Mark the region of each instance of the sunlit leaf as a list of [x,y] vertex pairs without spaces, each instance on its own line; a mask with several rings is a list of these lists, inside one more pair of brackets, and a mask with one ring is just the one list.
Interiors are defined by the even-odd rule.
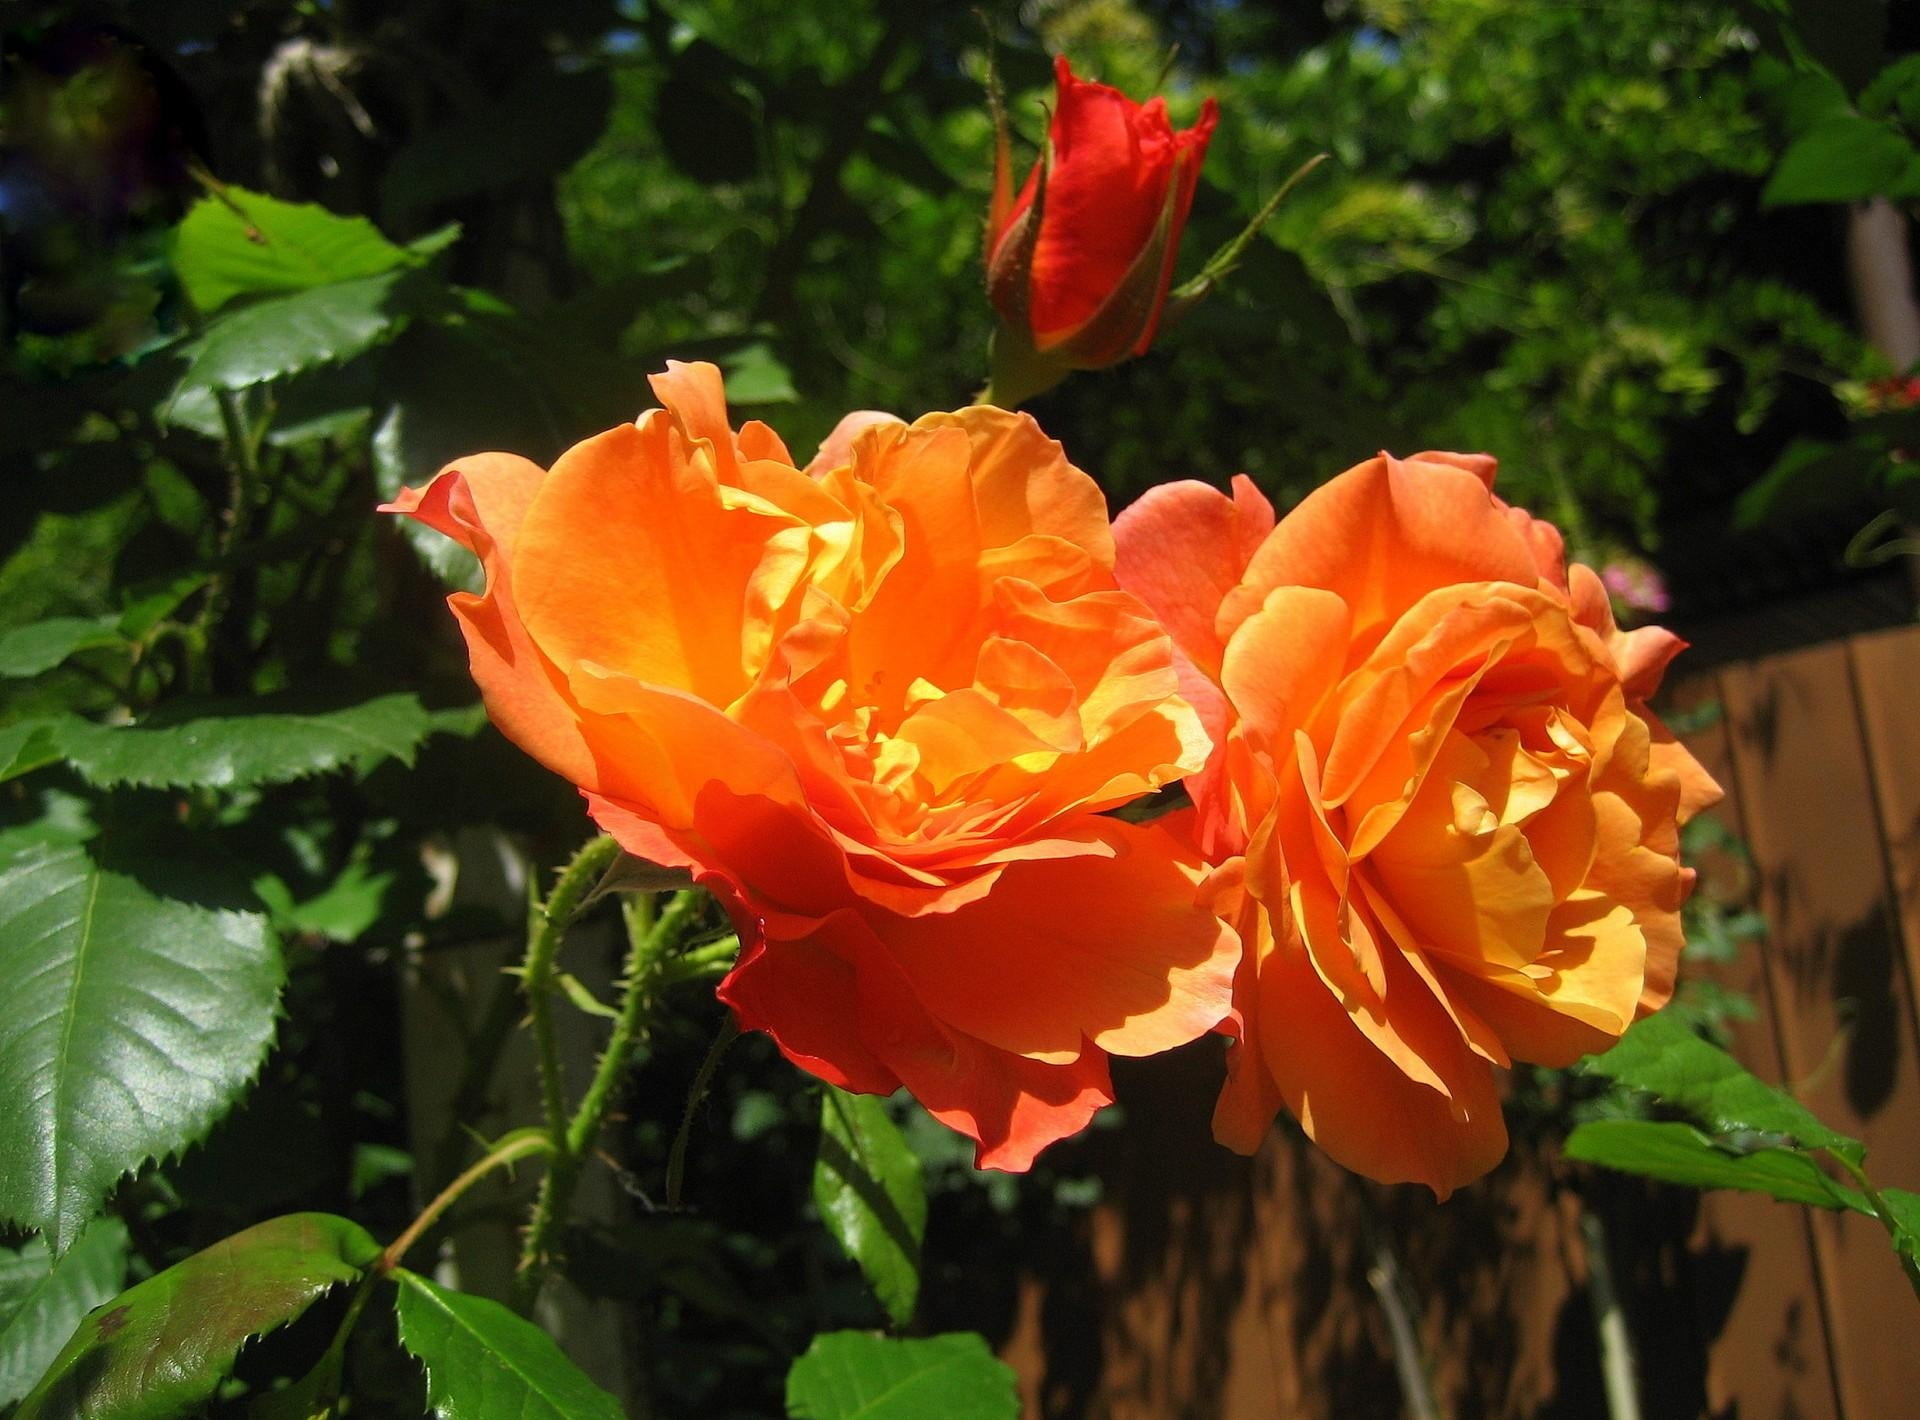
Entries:
[[1570,1134],[1565,1145],[1566,1157],[1672,1183],[1705,1189],[1726,1188],[1764,1194],[1783,1201],[1871,1213],[1865,1197],[1829,1178],[1811,1155],[1791,1149],[1764,1148],[1749,1152],[1728,1151],[1694,1126],[1683,1122],[1610,1119],[1585,1122]]
[[0,869],[0,978],[9,984],[8,1008],[0,1018],[0,1217],[45,1233],[57,1253],[69,1246],[121,1177],[200,1138],[254,1076],[270,1043],[284,967],[262,914],[163,897],[149,884],[191,882],[191,868],[148,858],[139,863],[140,876],[103,864],[84,846],[49,846],[25,852]]
[[1013,1371],[993,1355],[983,1338],[973,1333],[951,1333],[924,1339],[893,1339],[860,1332],[845,1331],[818,1336],[788,1372],[786,1402],[789,1420],[1018,1420],[1019,1404]]
[[175,231],[172,260],[186,294],[198,311],[210,315],[237,296],[286,293],[387,273],[419,259],[406,248],[389,241],[364,217],[341,217],[317,205],[287,202],[229,185],[217,195],[200,199]]
[[393,1274],[399,1286],[397,1308],[400,1344],[426,1368],[428,1406],[443,1420],[621,1420],[623,1413],[615,1398],[599,1388],[572,1363],[545,1332],[494,1301],[448,1289],[401,1268]]
[[355,1223],[330,1214],[304,1213],[275,1218],[227,1238],[140,1283],[94,1311],[68,1342],[14,1420],[166,1420],[195,1413],[229,1372],[241,1347],[250,1339],[292,1322],[334,1287],[357,1280],[379,1253],[379,1245]]
[[179,382],[179,390],[205,389],[235,391],[348,361],[400,333],[414,313],[402,272],[392,272],[265,299],[218,316],[188,348],[186,368]]
[[1859,1161],[1860,1143],[1825,1127],[1812,1113],[1786,1093],[1757,1078],[1729,1054],[1696,1035],[1685,1022],[1667,1015],[1652,1015],[1634,1024],[1611,1050],[1583,1061],[1579,1068],[1643,1092],[1699,1121],[1711,1133],[1723,1136],[1772,1135],[1799,1146],[1830,1149]]
[[177,703],[137,726],[100,725],[70,717],[56,723],[54,745],[84,778],[97,786],[232,788],[289,781],[349,766],[363,770],[387,758],[411,764],[418,745],[434,729],[432,720],[415,695],[396,692],[339,708],[305,709],[290,701],[218,702],[199,705]]
[[877,1097],[851,1094],[828,1085],[823,1092],[819,1148],[811,1190],[824,1222],[845,1251],[857,1263],[892,1320],[902,1327],[911,1321],[919,1289],[920,1254],[926,1221],[927,1203],[921,1165]]
[[124,1223],[109,1217],[94,1223],[56,1263],[44,1239],[33,1238],[17,1251],[0,1249],[0,1407],[11,1404],[29,1392],[90,1310],[119,1292],[125,1276],[128,1240]]

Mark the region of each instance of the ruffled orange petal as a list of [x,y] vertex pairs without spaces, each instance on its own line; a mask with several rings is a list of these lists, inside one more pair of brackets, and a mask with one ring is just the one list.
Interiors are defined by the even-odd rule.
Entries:
[[536,464],[513,455],[493,453],[472,456],[450,465],[422,490],[405,489],[381,510],[414,517],[464,545],[480,557],[486,580],[483,594],[456,593],[449,600],[469,648],[471,670],[494,723],[516,744],[551,770],[586,788],[601,784],[599,763],[580,723],[580,714],[567,692],[565,678],[528,636],[515,606],[510,560],[525,513],[546,475]]
[[[1390,993],[1402,997],[1391,1022],[1398,1031],[1417,1024],[1425,1061],[1446,1084],[1446,1092],[1416,1081],[1376,1046],[1327,990],[1302,948],[1282,942],[1262,964],[1258,985],[1262,1053],[1280,1095],[1310,1136],[1339,1163],[1378,1181],[1426,1183],[1441,1198],[1488,1172],[1506,1152],[1507,1136],[1490,1065],[1472,1054],[1422,985]],[[1395,975],[1412,976],[1402,964]]]
[[1240,581],[1257,548],[1274,527],[1274,509],[1243,474],[1234,478],[1232,498],[1197,480],[1163,484],[1148,490],[1115,519],[1116,573],[1120,585],[1147,603],[1181,651],[1212,679],[1218,679],[1225,647],[1215,627],[1222,601]]
[[1242,584],[1222,605],[1220,631],[1226,635],[1257,608],[1273,588],[1291,585],[1326,589],[1339,595],[1353,611],[1355,640],[1363,652],[1406,610],[1435,588],[1463,582],[1509,582],[1532,588],[1539,577],[1533,550],[1488,493],[1485,483],[1474,472],[1421,455],[1405,461],[1383,454],[1342,473],[1310,495],[1282,519],[1251,560]]
[[1226,1013],[1239,946],[1237,935],[1198,899],[1208,870],[1195,851],[1164,824],[1136,825],[1104,819],[1089,828],[1113,853],[1008,863],[990,895],[959,911],[888,923],[885,942],[920,999],[945,1022],[999,1048],[1059,1065],[1079,1058],[1087,1041],[1113,1053],[1146,1056],[1192,1040],[1215,1027]]
[[970,442],[973,495],[982,541],[985,547],[1007,547],[1034,533],[1055,538],[1087,551],[1100,567],[1112,569],[1115,549],[1104,498],[1096,482],[1069,462],[1061,445],[1045,434],[1030,416],[987,406],[973,406],[956,412],[928,414],[914,423],[914,430],[963,429]]
[[[860,1045],[892,1072],[937,1119],[977,1141],[977,1166],[1012,1171],[1025,1171],[1042,1148],[1083,1128],[1093,1113],[1113,1100],[1104,1053],[1088,1044],[1070,1060],[1055,1064],[1027,1059],[987,1043],[952,1025],[918,994],[875,931],[892,938],[898,924],[886,918],[839,911],[821,923],[807,939],[855,968]],[[786,943],[770,942],[769,954],[777,954]]]

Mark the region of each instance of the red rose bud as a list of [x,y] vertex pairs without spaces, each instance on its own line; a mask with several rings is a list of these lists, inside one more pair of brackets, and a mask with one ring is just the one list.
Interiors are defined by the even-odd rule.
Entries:
[[987,233],[987,290],[1001,321],[995,340],[991,401],[1009,406],[1051,387],[1072,370],[1103,368],[1147,351],[1160,325],[1180,239],[1219,110],[1209,97],[1192,129],[1175,132],[1160,97],[1138,105],[1112,87],[1075,78],[1065,56],[1056,59],[1057,97],[1046,149],[1015,198],[1004,125],[1000,123],[993,199]]

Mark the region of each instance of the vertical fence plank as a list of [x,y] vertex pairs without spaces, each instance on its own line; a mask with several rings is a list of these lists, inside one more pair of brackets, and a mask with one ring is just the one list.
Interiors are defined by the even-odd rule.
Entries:
[[[1894,916],[1846,648],[1835,643],[1729,668],[1722,675],[1737,785],[1771,931],[1767,961],[1789,1081],[1803,1100],[1828,1124],[1866,1139],[1878,1167],[1892,1179],[1920,1176],[1920,1082],[1911,996]],[[1920,1386],[1920,1349],[1911,1345],[1911,1327],[1890,1322],[1910,1315],[1914,1300],[1877,1224],[1858,1216],[1822,1214],[1813,1220],[1817,1257],[1832,1324],[1828,1333],[1845,1414],[1855,1420],[1910,1413]]]
[[[1909,983],[1920,981],[1920,625],[1857,636],[1849,643],[1883,842],[1901,930],[1904,962]],[[1891,1180],[1900,1186],[1920,1188],[1920,1178]]]
[[[1816,1262],[1812,1218],[1805,1210],[1751,1195],[1722,1191],[1705,1195],[1690,1249],[1695,1259],[1695,1303],[1708,1353],[1706,1389],[1710,1413],[1798,1420],[1835,1420],[1840,1415]],[[1787,1072],[1766,965],[1769,944],[1762,940],[1729,963],[1705,966],[1699,972],[1753,1002],[1753,1019],[1733,1025],[1731,1045],[1738,1059],[1765,1079],[1781,1080]],[[1719,678],[1710,672],[1675,684],[1666,704],[1676,715],[1720,712],[1686,737],[1689,748],[1726,791],[1726,798],[1711,813],[1746,844],[1751,840],[1735,774],[1725,702]],[[1701,861],[1699,891],[1733,908],[1751,906],[1755,891],[1753,868],[1736,854],[1714,852]]]

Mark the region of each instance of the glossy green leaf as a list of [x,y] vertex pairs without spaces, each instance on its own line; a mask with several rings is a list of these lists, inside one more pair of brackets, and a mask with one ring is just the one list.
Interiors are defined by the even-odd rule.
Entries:
[[56,748],[84,778],[96,786],[235,788],[294,780],[350,766],[362,770],[390,758],[410,765],[419,744],[433,729],[433,721],[414,694],[394,693],[336,709],[299,709],[289,700],[172,705],[166,713],[134,726],[99,725],[73,718],[59,721],[54,736]]
[[1730,1151],[1692,1125],[1683,1122],[1607,1119],[1580,1124],[1568,1137],[1564,1152],[1569,1158],[1667,1182],[1701,1188],[1726,1188],[1765,1194],[1782,1201],[1871,1213],[1865,1197],[1829,1178],[1812,1156],[1792,1149],[1763,1147],[1751,1152]]
[[29,1392],[91,1309],[115,1295],[124,1283],[128,1245],[126,1227],[116,1218],[107,1218],[94,1223],[56,1263],[43,1239],[33,1238],[17,1251],[0,1249],[0,1406],[11,1405]]
[[1725,1051],[1697,1036],[1683,1019],[1659,1013],[1635,1023],[1612,1049],[1583,1061],[1579,1068],[1649,1095],[1700,1122],[1710,1133],[1722,1136],[1776,1136],[1783,1144],[1828,1149],[1858,1161],[1863,1148],[1858,1142],[1827,1128],[1806,1108],[1784,1092],[1761,1081]]
[[1762,193],[1763,205],[1854,202],[1881,196],[1904,199],[1920,196],[1920,155],[1908,141],[1881,122],[1848,113],[1821,119],[1790,145]]
[[819,1149],[812,1181],[813,1198],[828,1229],[861,1270],[891,1319],[902,1327],[911,1321],[919,1289],[919,1261],[928,1209],[921,1164],[887,1114],[882,1098],[851,1094],[828,1085],[823,1092]]
[[0,677],[24,678],[34,676],[53,668],[79,652],[124,644],[116,626],[117,618],[56,617],[18,627],[0,635]]
[[100,862],[86,846],[50,846],[28,850],[0,868],[0,978],[9,985],[8,1009],[0,1015],[0,1218],[46,1233],[57,1254],[67,1248],[121,1177],[196,1140],[222,1115],[257,1071],[271,1042],[284,965],[262,914],[161,897],[151,883],[185,884],[191,868],[144,858],[137,876]]
[[231,1236],[140,1283],[93,1312],[68,1342],[14,1420],[163,1420],[195,1413],[229,1372],[242,1346],[250,1339],[292,1322],[335,1286],[356,1281],[379,1254],[379,1246],[358,1224],[330,1214],[304,1213],[275,1218]]
[[237,296],[287,293],[390,272],[416,259],[407,249],[389,241],[366,218],[338,216],[317,205],[286,202],[231,185],[197,203],[174,232],[173,265],[190,301],[204,314],[211,314]]
[[619,1420],[623,1413],[617,1401],[582,1373],[545,1332],[494,1301],[446,1289],[418,1275],[399,1268],[393,1275],[399,1286],[397,1309],[400,1344],[426,1368],[428,1407],[443,1420]]
[[1018,1420],[1019,1404],[1013,1371],[993,1355],[983,1338],[973,1333],[951,1333],[924,1339],[898,1339],[845,1331],[817,1336],[789,1371],[786,1388],[788,1420]]
[[393,272],[265,299],[218,316],[188,349],[187,367],[178,383],[181,391],[199,388],[234,391],[352,360],[399,333],[413,313],[402,282],[405,272]]

